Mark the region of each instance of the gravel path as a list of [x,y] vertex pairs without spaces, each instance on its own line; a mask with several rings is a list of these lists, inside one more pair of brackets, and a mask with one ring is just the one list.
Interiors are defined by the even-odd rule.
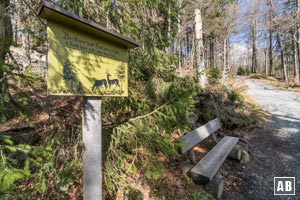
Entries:
[[[249,87],[248,94],[254,98],[270,115],[271,122],[267,123],[263,130],[256,130],[249,134],[252,147],[250,150],[251,156],[251,160],[249,164],[243,167],[236,166],[234,171],[229,174],[236,176],[240,181],[233,186],[228,184],[224,195],[224,199],[229,200],[238,200],[243,199],[248,200],[278,200],[285,199],[300,200],[300,94],[295,94],[287,91],[281,90],[269,85],[260,82],[249,80],[248,83]],[[274,190],[273,177],[283,177],[281,176],[296,177],[296,196],[274,196]]]

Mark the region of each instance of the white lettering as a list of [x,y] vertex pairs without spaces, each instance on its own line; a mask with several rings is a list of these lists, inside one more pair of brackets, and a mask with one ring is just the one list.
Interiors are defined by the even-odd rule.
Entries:
[[292,182],[290,181],[285,181],[285,191],[292,191]]
[[283,181],[278,181],[277,190],[278,191],[284,191]]

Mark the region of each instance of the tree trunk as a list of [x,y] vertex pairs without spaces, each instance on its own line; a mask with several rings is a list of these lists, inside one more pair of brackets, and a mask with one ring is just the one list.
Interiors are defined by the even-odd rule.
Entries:
[[192,43],[191,45],[192,47],[191,54],[190,59],[191,57],[191,66],[195,67],[196,69],[195,54],[196,53],[195,46],[196,48],[195,41],[195,37],[193,33],[192,37],[192,41],[191,39]]
[[[4,71],[1,64],[5,63],[5,57],[8,52],[9,52],[9,48],[11,44],[12,40],[12,32],[10,19],[6,9],[9,5],[9,0],[0,0],[0,95],[1,97],[3,93],[9,94],[9,90],[7,87],[3,87],[2,83],[6,82],[2,80],[5,79],[4,75]],[[4,121],[6,120],[5,111],[3,111],[5,112],[0,114],[0,121]],[[4,105],[0,105],[1,106],[5,105],[7,104],[2,104]]]
[[[293,41],[293,48],[294,60],[295,76],[295,82],[298,83],[299,83],[300,79],[299,74],[299,53],[298,55],[299,51],[298,53],[297,43],[295,39],[291,40]],[[294,33],[291,34],[294,35]],[[297,30],[296,28],[295,30]]]
[[22,44],[23,58],[22,62],[23,68],[22,72],[24,72],[27,67],[30,66],[31,62],[30,55],[30,45],[29,32],[27,28],[28,27],[22,26],[23,27],[21,32]]
[[257,48],[258,44],[257,29],[257,19],[255,18],[252,23],[253,27],[252,32],[253,36],[252,53],[252,67],[251,71],[252,73],[256,73],[258,65],[257,56]]
[[185,51],[185,53],[184,57],[183,62],[185,66],[186,67],[189,62],[189,45],[188,34],[185,30],[184,37],[184,42],[183,47]]
[[180,39],[179,38],[178,45],[178,68],[179,72],[182,72],[182,64],[183,58],[181,50],[182,50],[182,43]]
[[212,66],[216,67],[214,63],[214,59],[215,61],[214,56],[214,37],[213,35],[211,36],[210,37],[209,43],[210,41],[209,50],[209,64],[210,68]]
[[268,54],[269,58],[269,66],[267,75],[271,76],[272,75],[273,63],[273,49],[272,51],[273,47],[273,34],[271,30],[269,30],[269,47],[268,52],[269,50]]
[[[300,80],[299,74],[300,68],[300,24],[299,22],[296,26],[296,36],[295,49],[296,53],[298,56],[298,66],[297,70],[298,72],[298,76],[296,81],[299,82]],[[300,12],[300,0],[297,0],[296,3],[296,11],[298,15],[299,18]]]
[[[168,47],[167,46],[165,50],[167,54],[171,54],[173,51],[171,43],[170,44],[169,41],[171,41],[171,12],[170,3],[168,6],[168,21],[167,19],[168,23],[167,35],[167,39],[169,44]],[[179,58],[179,63],[181,63],[181,58]],[[179,20],[180,20],[179,16],[178,19]],[[177,30],[180,31],[180,29]]]
[[227,46],[228,46],[227,42],[227,38],[224,38],[223,43],[223,66],[222,81],[223,81],[226,79],[227,75],[227,62],[228,64],[227,59],[227,53],[228,55],[227,50]]
[[268,50],[267,45],[265,42],[264,54],[264,58],[265,64],[264,62],[265,71],[264,71],[267,76],[268,74],[269,69],[268,66]]
[[227,38],[224,38],[223,43],[223,70],[224,70],[228,67],[226,66],[227,60]]
[[[6,9],[9,5],[9,0],[0,0],[0,62],[4,62],[5,60],[5,56],[9,50],[12,40],[12,35],[11,37],[12,32],[12,28],[10,18],[8,14]],[[0,78],[2,78],[1,76]]]
[[[273,32],[271,28],[270,26],[268,31],[269,33],[269,47],[268,51],[269,50],[268,54],[269,58],[269,66],[267,75],[271,76],[272,75],[273,65]],[[272,4],[271,0],[269,0],[267,3],[269,7],[268,18],[270,25],[271,26],[272,21],[273,17],[273,13]]]
[[191,53],[189,50],[189,33],[187,32],[185,32],[185,43],[186,57],[189,57]]
[[283,67],[283,71],[284,81],[288,84],[289,81],[288,76],[287,67],[285,61],[285,54],[283,45],[281,37],[279,33],[277,33],[277,39],[278,45],[280,49],[281,59],[281,66]]
[[[177,26],[178,29],[177,34],[177,43],[175,39],[175,44],[173,48],[175,52],[176,51],[177,51],[178,57],[178,69],[180,73],[182,70],[182,63],[184,63],[183,60],[182,51],[181,53],[182,48],[182,44],[181,39],[179,35],[180,34],[182,30],[181,29],[181,17],[180,13],[178,13]],[[170,8],[170,4],[169,7],[169,17],[168,25],[169,40],[171,36],[171,23]],[[178,3],[178,9],[181,10],[182,8],[182,1],[180,0]],[[186,54],[185,57],[187,56]]]
[[[177,38],[178,42],[177,46],[178,45],[178,69],[180,73],[182,70],[182,52],[181,54],[182,45],[180,39],[180,37],[178,36],[181,31],[181,17],[178,13],[178,22],[177,20],[178,31]],[[180,8],[180,5],[179,6]]]
[[[0,16],[0,62],[5,60],[5,53],[6,55],[5,48],[6,50],[5,38],[6,34],[5,33],[5,17],[1,15]],[[5,4],[6,3],[1,0],[0,3],[0,13],[5,13],[5,8],[6,8]]]
[[30,19],[29,20],[30,12],[30,11],[27,6],[23,1],[20,1],[18,5],[16,7],[17,10],[16,10],[19,14],[20,22],[21,26],[20,29],[20,34],[22,41],[22,51],[23,55],[22,60],[22,67],[21,72],[24,73],[26,68],[31,65],[30,52],[30,42],[29,29],[27,25],[29,23]]
[[200,9],[195,9],[195,36],[196,34],[195,41],[195,57],[198,75],[199,77],[199,82],[200,86],[204,88],[207,84],[207,80],[205,71],[204,48],[203,43],[203,39],[202,20],[201,13]]
[[[209,62],[209,51],[208,53],[209,47],[207,46],[209,46],[205,40],[205,39],[209,39],[208,38],[204,38],[204,49],[205,50],[204,53],[205,67],[208,68],[210,67]],[[208,42],[209,43],[209,40]]]
[[299,68],[298,67],[299,75],[300,77],[300,29],[299,27],[297,36],[298,38],[298,43],[297,41],[296,46],[298,54],[298,60]]
[[[18,40],[17,42],[18,36],[18,17],[19,19],[18,13],[19,13],[15,8],[13,11],[13,18],[11,19],[12,25],[12,39],[15,44],[17,44]],[[17,5],[18,3],[18,1],[16,0],[11,0],[11,2],[10,0],[11,4]]]
[[264,65],[265,69],[264,72],[267,76],[268,74],[268,68],[267,55],[267,49],[265,49],[264,52],[264,61],[265,61]]

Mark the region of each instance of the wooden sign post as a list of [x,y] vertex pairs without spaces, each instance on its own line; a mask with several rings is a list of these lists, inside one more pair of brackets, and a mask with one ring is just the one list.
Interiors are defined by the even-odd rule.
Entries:
[[128,49],[139,47],[138,43],[132,40],[87,20],[67,11],[48,2],[43,1],[39,11],[39,16],[47,20],[47,31],[49,44],[48,61],[48,75],[47,86],[49,95],[72,96],[84,96],[82,129],[83,135],[83,145],[84,149],[83,156],[83,200],[98,200],[102,199],[102,138],[101,115],[101,97],[104,96],[128,96]]
[[83,163],[83,199],[94,199],[96,200],[101,199],[102,195],[102,151],[101,147],[102,141],[101,113],[101,101],[99,98],[85,97],[84,101],[83,122],[82,121],[83,127],[83,142],[84,146]]

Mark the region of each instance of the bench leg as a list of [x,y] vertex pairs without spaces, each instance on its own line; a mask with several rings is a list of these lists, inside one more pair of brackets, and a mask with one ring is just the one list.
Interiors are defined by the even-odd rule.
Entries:
[[192,149],[188,151],[188,155],[189,159],[192,164],[196,164],[197,163],[196,160],[195,154],[193,149]]
[[183,175],[187,178],[191,177],[190,176],[190,172],[189,174],[190,169],[194,166],[194,164],[186,163],[181,163],[180,166],[181,171],[182,169]]
[[220,175],[216,174],[210,183],[206,186],[208,190],[210,190],[213,194],[213,195],[219,199],[220,198],[221,198],[224,188],[224,177]]
[[240,161],[242,156],[242,148],[238,143],[231,151],[229,155],[229,157]]

